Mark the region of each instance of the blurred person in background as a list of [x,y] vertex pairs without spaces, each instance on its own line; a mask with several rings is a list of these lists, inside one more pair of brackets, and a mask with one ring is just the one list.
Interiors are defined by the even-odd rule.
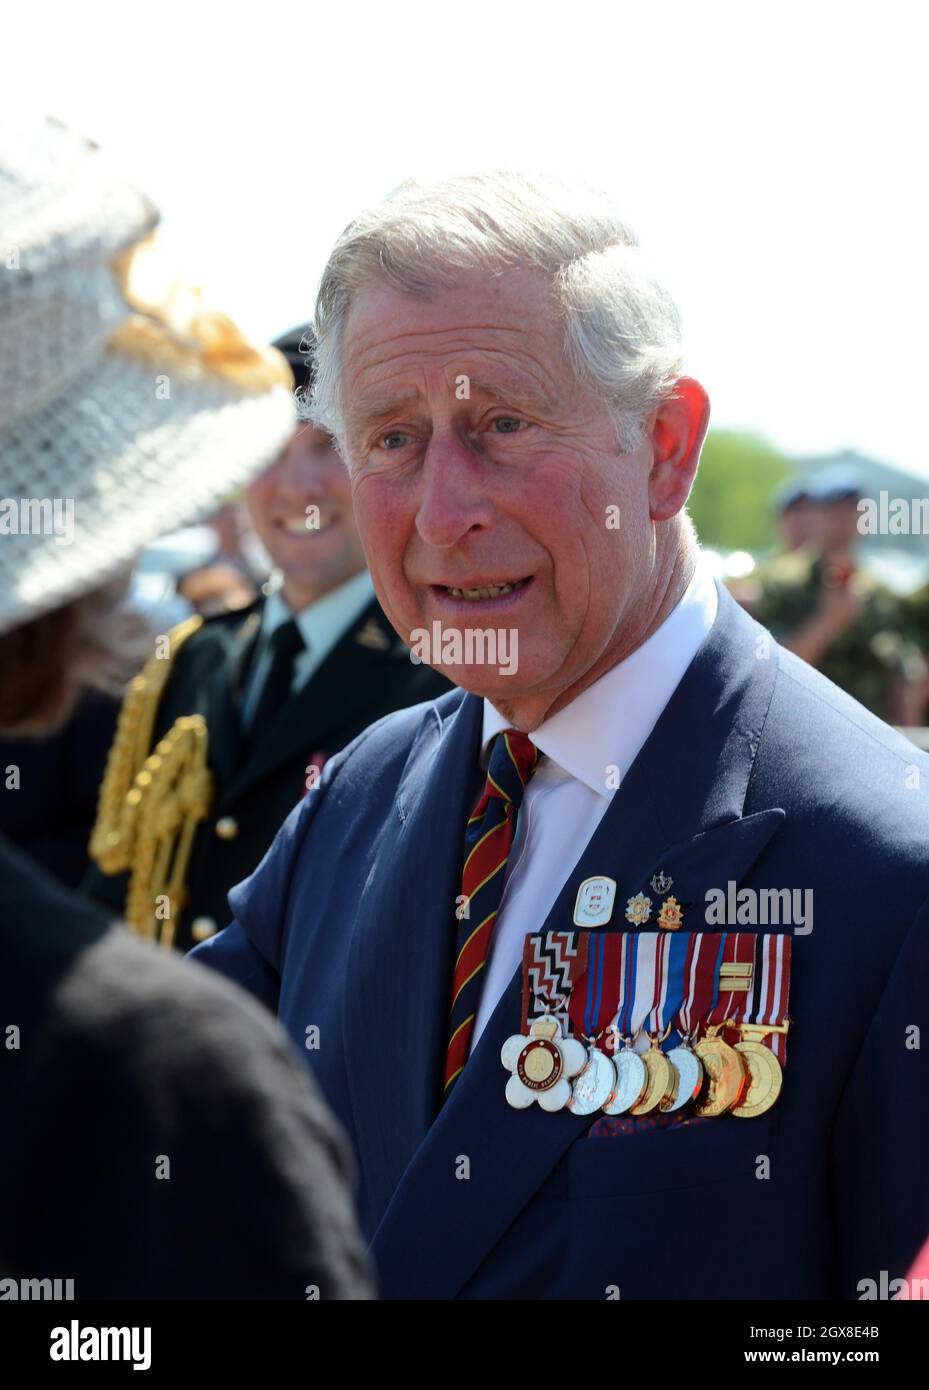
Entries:
[[[75,1298],[365,1298],[372,1289],[352,1215],[346,1143],[294,1053],[263,1010],[198,967],[137,940],[109,914],[55,883],[0,834],[0,1129],[15,1139],[0,1150],[0,1279],[68,1278]],[[194,295],[189,314],[134,294],[132,265],[153,255],[154,208],[92,146],[53,121],[36,128],[0,129],[0,178],[7,257],[0,261],[0,490],[21,523],[0,533],[0,731],[50,734],[67,725],[88,689],[104,684],[120,660],[125,576],[135,550],[160,531],[194,519],[273,456],[293,430],[289,370],[276,353],[252,347],[225,317],[205,310]],[[58,797],[69,792],[54,781],[27,787],[32,800],[44,795],[54,824]],[[61,342],[68,345],[57,380],[39,369]],[[4,799],[24,794],[7,782]]]
[[241,501],[237,498],[228,501],[206,522],[207,527],[216,537],[215,549],[205,562],[179,577],[176,591],[189,602],[194,612],[207,616],[246,607],[257,600],[260,588],[268,579],[269,564],[267,555],[255,536]]
[[[34,707],[33,694],[44,689],[49,671],[60,667],[60,636],[70,637],[75,669],[88,646],[93,646],[100,615],[113,624],[132,613],[120,599],[118,618],[113,604],[96,595],[60,610],[59,622],[23,633],[14,653],[8,649],[8,661],[31,672],[31,681],[23,681],[15,694],[15,706],[0,710],[0,728],[16,731],[0,735],[0,834],[65,885],[77,888],[91,866],[88,844],[96,813],[99,785],[115,729],[122,690],[133,672],[132,643],[114,644],[108,671],[103,662],[86,662],[84,675],[78,675],[73,710],[61,725],[48,719],[52,710]],[[110,650],[111,632],[98,636]],[[103,690],[87,684],[90,679],[100,680]],[[152,636],[145,628],[145,648]],[[3,557],[3,543],[0,539],[0,563]]]
[[924,676],[915,685],[910,705],[909,718],[903,721],[911,726],[924,728],[929,722],[929,581],[915,589],[903,602],[906,633],[922,654],[926,669]]
[[[125,687],[150,649],[153,634],[148,622],[129,600],[127,568],[100,588],[61,605],[44,625],[20,627],[5,639],[4,660],[21,671],[15,690],[7,689],[0,701],[0,814],[0,834],[63,883],[76,889],[91,866],[88,844],[96,812],[99,787]],[[22,578],[19,561],[33,510],[19,494],[27,489],[13,473],[13,458],[0,459],[0,578],[4,591]],[[29,388],[40,399],[53,390],[61,369],[56,353],[44,364],[37,362]],[[40,519],[51,498],[36,498],[34,513]],[[45,483],[57,487],[57,478],[49,475]],[[6,312],[12,311],[13,297],[7,297]],[[59,538],[65,554],[68,537]],[[13,386],[8,374],[6,392]]]
[[776,500],[776,523],[780,544],[780,550],[784,553],[789,553],[808,545],[812,538],[815,526],[815,504],[806,483],[789,483],[779,494]]
[[815,525],[815,505],[806,482],[792,480],[778,490],[774,498],[774,522],[778,538],[777,547],[762,556],[754,569],[747,574],[728,577],[725,581],[729,592],[755,618],[764,585],[777,575],[781,558],[809,546]]
[[811,664],[881,718],[897,724],[912,723],[913,700],[926,671],[917,646],[907,635],[904,603],[860,565],[858,554],[861,539],[858,504],[862,492],[858,475],[847,468],[827,469],[807,484],[810,501],[806,543],[774,558],[762,571],[749,608],[753,616],[771,631],[781,644]]
[[236,568],[221,559],[213,559],[208,564],[180,577],[177,588],[178,594],[188,602],[195,613],[208,617],[246,608],[257,600],[257,592],[251,581]]
[[[145,674],[151,735],[142,748],[135,743],[134,692],[130,694],[123,731],[115,740],[95,843],[99,866],[86,879],[87,892],[124,912],[133,926],[183,950],[211,936],[230,920],[226,892],[259,863],[281,823],[315,780],[326,760],[384,714],[439,696],[451,688],[450,681],[427,665],[412,663],[409,650],[388,623],[376,598],[353,516],[349,473],[327,434],[295,416],[290,438],[276,459],[247,486],[244,497],[253,530],[274,566],[271,583],[255,602],[181,627],[187,635],[166,681],[163,664]],[[204,816],[194,832],[187,872],[176,877],[166,918],[157,916],[161,882],[144,884],[124,868],[139,861],[127,839],[116,874],[107,855],[106,827],[124,804],[143,761],[177,721],[197,714],[205,720],[211,793],[200,802]],[[313,377],[313,330],[303,324],[275,343],[291,366],[298,396],[303,398]],[[144,813],[139,817],[137,838],[147,831]]]
[[232,567],[257,588],[267,580],[269,568],[269,556],[257,540],[241,495],[227,502],[207,521],[207,525],[217,534],[217,549],[215,559]]

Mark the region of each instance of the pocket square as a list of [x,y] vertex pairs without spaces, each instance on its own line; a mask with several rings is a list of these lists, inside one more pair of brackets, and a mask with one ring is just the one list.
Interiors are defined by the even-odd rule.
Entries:
[[711,1117],[688,1115],[682,1112],[678,1114],[666,1114],[646,1115],[638,1117],[628,1115],[612,1116],[603,1116],[593,1124],[584,1137],[590,1139],[608,1138],[623,1135],[633,1136],[650,1132],[660,1129],[711,1122]]

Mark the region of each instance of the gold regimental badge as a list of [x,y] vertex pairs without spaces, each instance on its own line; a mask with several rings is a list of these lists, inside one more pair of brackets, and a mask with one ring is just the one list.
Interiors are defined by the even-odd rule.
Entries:
[[673,896],[669,896],[662,904],[657,919],[658,927],[667,930],[678,930],[682,924],[683,910],[677,899]]

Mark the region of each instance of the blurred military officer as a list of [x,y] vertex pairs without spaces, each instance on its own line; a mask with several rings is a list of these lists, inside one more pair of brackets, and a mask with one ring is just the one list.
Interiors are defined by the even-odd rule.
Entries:
[[904,604],[906,633],[919,650],[928,669],[922,680],[914,683],[912,689],[912,697],[908,702],[908,709],[902,722],[915,726],[924,726],[929,718],[929,582],[922,585],[907,597]]
[[813,536],[816,522],[815,502],[806,483],[792,481],[781,489],[776,498],[776,523],[783,552],[789,553],[809,544]]
[[791,479],[778,490],[773,499],[774,522],[778,536],[778,545],[770,552],[763,555],[755,569],[750,574],[727,577],[725,581],[729,591],[743,607],[756,617],[762,591],[771,570],[776,574],[782,557],[810,544],[815,526],[815,504],[805,480]]
[[892,722],[905,722],[909,688],[922,676],[923,666],[917,647],[906,635],[903,607],[896,595],[860,566],[856,552],[860,541],[858,502],[862,492],[858,475],[850,469],[830,468],[806,486],[811,503],[807,541],[770,560],[759,576],[759,590],[749,610],[785,647],[799,655],[877,715]]
[[[229,921],[226,891],[259,863],[281,822],[313,783],[326,760],[382,715],[445,693],[451,684],[428,666],[414,663],[377,603],[353,517],[349,476],[328,435],[307,422],[296,421],[293,436],[278,458],[247,487],[246,501],[252,524],[276,568],[267,592],[250,606],[182,624],[171,633],[168,661],[153,658],[140,678],[141,690],[130,691],[104,783],[92,852],[98,862],[84,886],[94,896],[119,908],[137,930],[182,949],[209,937]],[[197,714],[205,719],[207,778],[188,767],[138,813],[135,836],[123,835],[116,855],[106,849],[148,751],[161,758],[155,780],[165,772],[171,758],[158,753],[159,741],[181,721]],[[274,344],[292,365],[299,399],[312,380],[312,330],[300,326]],[[195,823],[189,861],[183,864],[183,816]],[[133,758],[139,720],[151,722],[152,736]],[[173,842],[165,844],[164,822],[177,826]]]

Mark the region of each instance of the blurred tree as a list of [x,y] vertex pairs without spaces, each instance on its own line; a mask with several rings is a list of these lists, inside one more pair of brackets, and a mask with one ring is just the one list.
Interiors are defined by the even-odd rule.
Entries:
[[727,550],[738,549],[756,552],[772,547],[776,542],[772,505],[775,492],[795,470],[788,458],[764,439],[750,434],[711,429],[706,440],[696,481],[689,500],[688,508],[703,546]]

